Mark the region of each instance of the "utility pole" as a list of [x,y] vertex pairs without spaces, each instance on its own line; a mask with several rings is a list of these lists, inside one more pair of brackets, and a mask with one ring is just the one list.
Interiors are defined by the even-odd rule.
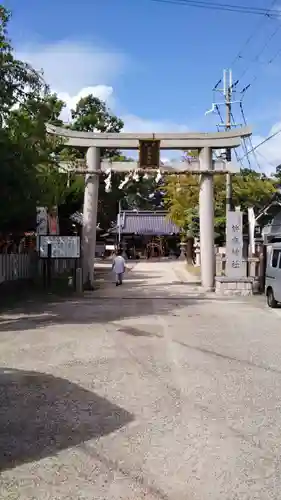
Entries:
[[[241,99],[233,100],[234,94],[236,94],[236,88],[238,81],[233,83],[232,72],[231,68],[223,71],[223,78],[219,80],[219,81],[214,88],[213,91],[217,93],[218,92],[223,95],[223,99],[218,102],[212,102],[212,108],[205,113],[206,114],[216,112],[219,116],[222,122],[217,125],[218,131],[222,128],[225,130],[229,130],[233,127],[237,127],[239,125],[232,122],[232,104],[241,104]],[[226,215],[232,208],[232,175],[228,173],[226,176]],[[231,148],[226,148],[225,153],[225,159],[230,162],[232,154]],[[223,117],[220,108],[223,106],[225,109],[225,118]]]
[[[230,131],[231,127],[231,115],[232,93],[233,86],[232,79],[232,70],[224,70],[224,89],[226,112],[226,120],[225,129]],[[232,177],[230,173],[226,173],[226,215],[232,208]],[[231,148],[226,148],[226,160],[230,162],[231,160]]]

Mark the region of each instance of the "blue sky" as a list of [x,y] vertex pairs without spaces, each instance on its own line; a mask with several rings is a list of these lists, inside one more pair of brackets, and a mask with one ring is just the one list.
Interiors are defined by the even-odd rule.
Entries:
[[[212,88],[221,76],[223,68],[229,67],[255,26],[262,21],[260,17],[201,9],[173,4],[157,3],[150,0],[82,0],[78,3],[65,0],[42,2],[35,0],[9,0],[4,4],[14,12],[9,32],[18,53],[46,70],[46,76],[55,90],[72,98],[85,87],[93,88],[99,86],[98,95],[105,96],[115,112],[126,118],[128,129],[149,130],[153,127],[167,131],[171,127],[178,130],[185,128],[192,130],[214,129],[217,118],[212,116],[204,117],[204,111],[212,106]],[[281,47],[281,19],[280,29],[268,44],[261,56],[262,63],[255,61],[259,52],[279,24],[279,21],[265,20],[252,41],[242,53],[242,57],[232,67],[235,78],[239,78],[245,68],[249,68],[241,82],[241,88],[251,82],[257,74],[257,79],[247,93],[244,102],[245,113],[254,130],[254,141],[267,135],[272,127],[280,122],[281,100],[280,92],[281,55],[271,64],[266,64]],[[245,0],[246,5],[268,7],[271,0]],[[276,142],[263,150],[263,155],[274,149],[274,161],[276,154]],[[238,108],[234,108],[236,121],[241,121]]]

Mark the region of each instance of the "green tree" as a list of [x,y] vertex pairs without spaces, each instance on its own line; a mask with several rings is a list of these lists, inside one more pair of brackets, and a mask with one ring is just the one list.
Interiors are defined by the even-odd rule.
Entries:
[[280,190],[281,186],[281,165],[278,165],[275,170],[275,171],[272,175],[274,179],[275,183],[277,189]]
[[[10,112],[6,119],[6,125],[2,133],[3,142],[0,154],[2,163],[2,185],[3,189],[1,198],[0,215],[1,226],[11,231],[30,228],[34,227],[36,204],[51,206],[60,202],[64,195],[67,176],[59,171],[59,150],[62,146],[59,140],[51,137],[46,134],[45,126],[46,120],[60,125],[59,116],[64,105],[55,95],[47,93],[43,96],[27,96],[24,102]],[[11,209],[6,211],[7,203]]]
[[241,210],[247,210],[248,207],[255,207],[257,210],[263,207],[270,199],[276,191],[276,184],[273,178],[266,177],[263,173],[251,171],[247,170],[242,170],[240,174],[233,177],[233,201],[235,206],[241,206]]
[[[106,193],[105,184],[106,174],[100,174],[98,213],[98,221],[101,227],[107,230],[116,220],[119,202],[121,202],[122,209],[135,208],[145,209],[150,208],[155,205],[155,200],[149,197],[150,193],[158,192],[154,179],[141,176],[140,182],[130,181],[122,190],[118,189],[121,182],[127,173],[121,173],[113,172],[111,180],[111,191]],[[103,132],[120,132],[123,127],[123,123],[121,119],[116,116],[107,108],[106,104],[96,97],[89,95],[78,102],[75,110],[72,110],[72,120],[71,129],[82,131]],[[72,183],[71,190],[71,194],[67,198],[66,202],[73,211],[79,209],[78,204],[82,207],[83,202],[84,188],[84,179],[80,178],[75,178]],[[116,150],[104,150],[102,157],[109,157],[114,161],[128,161],[131,160]],[[78,158],[84,157],[85,152],[73,149],[71,153]]]
[[[188,174],[190,175],[170,176],[166,177],[165,190],[165,204],[173,221],[182,228],[184,235],[188,231],[192,233],[196,233],[193,222],[198,216],[199,192],[199,176]],[[248,208],[254,206],[257,210],[263,206],[271,199],[272,195],[276,190],[276,184],[274,180],[254,171],[242,170],[240,174],[233,176],[233,201],[235,206],[240,206],[242,211]],[[225,175],[214,175],[214,195],[215,199],[214,210],[214,217],[216,237],[220,240],[224,240],[225,226]]]
[[[71,111],[71,119],[72,117],[71,129],[79,131],[92,132],[98,132],[117,133],[121,131],[124,125],[123,121],[111,112],[106,103],[90,94],[90,95],[80,99],[76,105],[75,109]],[[102,157],[118,157],[120,153],[116,150],[106,150],[106,149],[101,152]],[[76,149],[76,156],[82,158],[84,154],[83,150]]]
[[[63,125],[60,117],[64,104],[55,94],[51,94],[43,79],[43,75],[38,73],[26,63],[15,58],[12,47],[6,31],[11,14],[2,6],[0,12],[0,42],[1,46],[0,59],[1,82],[0,87],[0,144],[1,148],[0,155],[2,174],[0,217],[1,228],[11,231],[34,226],[36,204],[51,206],[58,203],[64,213],[69,215],[83,203],[84,177],[62,173],[59,167],[61,160],[74,160],[81,157],[86,152],[64,148],[62,141],[46,134],[45,125],[46,121],[55,125]],[[91,95],[80,100],[72,114],[72,128],[76,130],[111,132],[119,132],[123,126],[123,122],[108,110],[105,103]],[[104,198],[99,205],[105,219],[110,207],[114,205],[115,219],[116,209],[112,196],[104,193],[104,176],[102,176],[100,194]],[[122,197],[122,192],[118,189],[118,198]],[[109,153],[116,156],[116,150]],[[7,211],[7,203],[11,209]],[[108,221],[113,218],[109,214]]]
[[71,128],[75,130],[97,132],[105,132],[112,133],[121,131],[124,125],[123,121],[112,113],[111,112],[103,101],[93,95],[89,95],[86,97],[80,99],[76,106],[75,110],[71,110],[72,122]]
[[1,4],[0,9],[0,143],[1,178],[0,218],[1,230],[11,232],[29,224],[29,217],[32,212],[35,219],[35,204],[40,194],[35,167],[38,163],[38,158],[46,160],[45,144],[40,142],[45,133],[42,126],[43,120],[38,120],[45,106],[45,97],[47,93],[47,88],[41,74],[37,73],[30,65],[15,58],[12,46],[7,33],[8,24],[10,17],[10,12]]
[[37,72],[28,64],[15,58],[13,53],[13,49],[10,41],[8,37],[7,29],[11,14],[3,5],[0,5],[0,115],[1,125],[3,125],[12,107],[24,101],[26,97],[40,92],[45,85],[42,76]]
[[[71,112],[72,121],[70,128],[77,131],[96,132],[119,132],[123,126],[123,122],[110,111],[104,102],[92,95],[89,95],[84,98],[80,99],[75,108]],[[98,212],[98,221],[102,227],[106,229],[110,226],[112,219],[116,218],[118,204],[121,194],[116,184],[120,176],[113,175],[113,188],[111,193],[105,193],[105,174],[100,174]],[[78,175],[73,175],[71,181],[70,186],[67,192],[65,201],[60,210],[65,216],[81,209],[83,205],[85,183],[84,182],[84,176]],[[85,158],[85,149],[73,148],[67,148],[67,156],[73,160]],[[120,158],[118,151],[112,151],[102,151],[102,157],[107,157],[111,156],[113,160]]]
[[164,184],[164,200],[165,206],[168,210],[171,218],[182,230],[184,235],[188,229],[190,210],[194,210],[198,206],[199,198],[199,177],[196,175],[176,175],[172,175],[166,176]]

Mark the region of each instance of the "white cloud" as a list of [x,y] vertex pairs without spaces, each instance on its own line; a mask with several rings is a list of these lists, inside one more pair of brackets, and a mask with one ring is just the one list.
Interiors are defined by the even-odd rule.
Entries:
[[[183,132],[188,130],[188,127],[184,125],[175,123],[168,120],[159,120],[147,119],[131,114],[120,115],[124,123],[123,132],[140,133],[175,132]],[[102,85],[97,85],[95,86],[82,88],[76,95],[72,96],[65,92],[58,92],[58,96],[66,103],[66,107],[63,111],[62,118],[64,122],[69,122],[71,118],[70,110],[75,108],[78,101],[82,98],[91,94],[106,102],[110,108],[114,108],[115,99],[113,93],[113,87]]]
[[127,65],[128,61],[127,57],[119,52],[109,51],[84,42],[75,42],[61,41],[56,43],[48,45],[28,45],[17,51],[17,57],[29,63],[37,70],[43,69],[46,81],[52,88],[58,92],[67,92],[71,97],[79,93],[83,87],[92,87],[98,85],[106,85],[119,75],[123,73]]
[[[28,62],[37,70],[43,69],[46,81],[54,92],[57,92],[60,98],[65,101],[67,106],[62,115],[62,119],[67,122],[70,120],[70,110],[74,108],[79,99],[91,94],[105,101],[113,110],[115,103],[113,86],[115,78],[121,75],[128,67],[128,60],[127,56],[119,52],[105,49],[86,42],[62,40],[48,45],[38,44],[25,45],[16,51],[17,57]],[[160,120],[141,117],[129,113],[121,116],[125,124],[124,131],[129,132],[183,132],[188,130],[188,126],[184,124],[179,124],[169,120]],[[274,171],[274,167],[281,163],[281,133],[257,149],[256,154],[262,170],[267,173]],[[263,141],[265,137],[254,135],[252,139],[253,147]],[[281,127],[281,122],[274,125],[268,135],[269,136]],[[166,159],[177,156],[174,152],[165,152]],[[249,154],[251,164],[256,167],[255,155]],[[247,159],[244,157],[243,164],[247,167]],[[244,155],[244,151],[239,151],[240,158]]]
[[147,119],[136,116],[131,114],[127,114],[122,116],[122,120],[124,121],[124,131],[127,132],[145,133],[154,132],[154,133],[161,132],[183,132],[188,130],[188,127],[184,125],[175,123],[171,121],[167,120],[159,120]]
[[[105,101],[109,107],[114,109],[115,102],[112,84],[115,78],[124,72],[128,65],[128,58],[119,52],[109,51],[85,42],[61,41],[48,45],[27,45],[16,51],[16,55],[20,59],[30,63],[37,70],[43,70],[45,79],[52,91],[56,92],[61,99],[66,103],[66,107],[63,111],[62,118],[65,122],[69,122],[71,118],[70,112],[81,98],[91,94]],[[175,123],[169,120],[158,120],[142,118],[133,114],[126,114],[121,117],[124,122],[124,132],[181,132],[189,129],[186,125]],[[176,156],[173,152],[167,152],[166,157]]]
[[117,52],[112,52],[96,47],[84,42],[75,42],[61,41],[56,43],[47,45],[38,45],[26,46],[17,51],[17,57],[29,63],[37,70],[43,70],[45,79],[50,86],[52,91],[56,92],[61,99],[66,103],[66,107],[63,111],[62,118],[65,122],[69,122],[70,118],[70,110],[74,108],[79,99],[91,94],[107,102],[109,106],[113,106],[113,88],[103,82],[110,81],[123,72],[127,64],[127,59],[124,55]]
[[109,86],[103,85],[97,85],[95,86],[82,88],[76,95],[72,96],[66,92],[58,92],[58,97],[66,103],[66,106],[63,111],[61,116],[62,120],[66,123],[71,121],[71,110],[76,108],[75,107],[80,99],[86,97],[90,94],[104,101],[111,107],[114,105],[113,92],[113,88]]

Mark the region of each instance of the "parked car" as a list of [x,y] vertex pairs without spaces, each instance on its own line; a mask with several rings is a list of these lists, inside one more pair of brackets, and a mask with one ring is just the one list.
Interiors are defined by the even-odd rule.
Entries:
[[267,299],[267,303],[269,307],[273,308],[277,307],[278,303],[281,303],[281,243],[280,242],[276,243],[273,243],[267,246],[266,262],[265,283],[265,291]]

